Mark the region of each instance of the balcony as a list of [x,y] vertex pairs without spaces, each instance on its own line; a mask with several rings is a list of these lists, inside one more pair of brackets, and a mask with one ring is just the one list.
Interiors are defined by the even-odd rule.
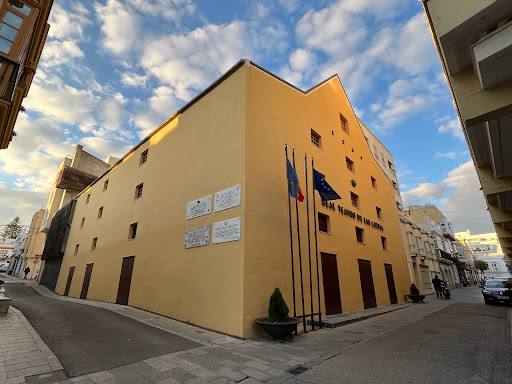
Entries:
[[485,36],[475,44],[471,46],[471,52],[475,73],[480,81],[481,85],[484,90],[492,87],[508,80],[512,79],[512,21]]
[[24,91],[18,86],[18,84],[22,76],[19,64],[15,62],[0,56],[0,149],[6,148],[12,138],[13,127],[20,107]]
[[411,256],[417,256],[417,250],[415,245],[411,244],[409,245],[409,249]]

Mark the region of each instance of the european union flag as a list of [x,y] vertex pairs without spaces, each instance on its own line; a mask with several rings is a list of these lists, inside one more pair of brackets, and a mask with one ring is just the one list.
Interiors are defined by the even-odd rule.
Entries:
[[342,199],[334,190],[325,180],[320,173],[313,168],[313,177],[314,187],[319,193],[323,201]]

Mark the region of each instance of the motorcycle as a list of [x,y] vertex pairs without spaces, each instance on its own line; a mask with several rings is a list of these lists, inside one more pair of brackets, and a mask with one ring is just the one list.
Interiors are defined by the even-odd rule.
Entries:
[[449,299],[450,299],[450,295],[451,295],[446,282],[442,282],[441,287],[443,295],[444,298]]

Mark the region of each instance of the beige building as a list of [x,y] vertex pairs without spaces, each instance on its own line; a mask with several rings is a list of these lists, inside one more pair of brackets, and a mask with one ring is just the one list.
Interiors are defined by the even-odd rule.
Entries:
[[507,0],[481,0],[477,1],[457,0],[422,0],[427,17],[454,101],[455,106],[481,183],[491,217],[508,265],[512,267],[512,150],[512,64],[512,2]]
[[35,279],[41,267],[41,257],[45,239],[45,234],[39,231],[44,216],[45,210],[41,209],[33,215],[23,248],[22,246],[23,251],[17,261],[18,265],[13,266],[14,274],[22,277],[24,269],[28,266],[31,270],[27,277],[29,279]]
[[[338,77],[334,76],[307,91],[302,91],[248,60],[243,60],[170,118],[130,151],[115,165],[80,192],[59,223],[73,216],[55,291],[63,295],[130,305],[241,337],[249,337],[261,332],[253,319],[267,315],[269,298],[276,286],[280,288],[291,310],[296,306],[298,314],[317,312],[334,314],[404,302],[410,282],[393,185],[374,159]],[[291,258],[287,176],[284,144],[288,144],[290,160],[295,149],[298,179],[303,194],[309,198],[310,216],[306,216],[306,201],[297,203],[301,226],[297,232],[295,199],[292,204],[294,254]],[[314,156],[315,167],[342,198],[323,204],[318,194],[313,195],[311,160]],[[306,229],[309,218],[313,238],[313,198],[317,207],[318,259],[312,241],[310,265]],[[301,305],[298,234],[302,251],[304,310]],[[309,187],[307,191],[303,164],[306,152]],[[48,253],[48,257],[57,260],[59,256]],[[293,298],[293,284],[296,292],[295,304]],[[292,259],[295,273],[292,281]]]

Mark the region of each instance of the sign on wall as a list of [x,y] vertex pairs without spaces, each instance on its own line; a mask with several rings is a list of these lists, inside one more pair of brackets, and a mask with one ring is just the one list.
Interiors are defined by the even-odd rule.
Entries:
[[185,249],[202,246],[210,244],[209,243],[210,226],[209,225],[193,228],[185,231],[185,236],[184,247]]
[[218,212],[224,210],[237,206],[240,206],[241,196],[241,184],[240,184],[224,190],[216,193],[215,195],[214,208],[214,212]]
[[211,209],[212,195],[209,195],[196,200],[192,201],[187,204],[187,209],[186,218],[187,220],[206,215],[211,213]]
[[241,218],[239,217],[219,222],[213,223],[212,243],[215,244],[234,241],[240,240],[241,226]]

